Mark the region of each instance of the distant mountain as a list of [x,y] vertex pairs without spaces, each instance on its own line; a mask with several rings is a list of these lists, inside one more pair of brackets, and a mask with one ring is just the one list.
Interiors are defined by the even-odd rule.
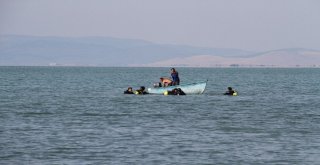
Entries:
[[237,67],[241,66],[246,67],[320,67],[320,51],[316,50],[299,48],[294,48],[290,49],[284,49],[271,51],[260,53],[251,54],[251,56],[241,57],[226,57],[210,55],[199,55],[190,57],[180,58],[175,58],[169,59],[147,64],[144,66],[152,66],[156,67],[163,66],[174,66],[197,67]]
[[48,65],[69,66],[148,66],[152,67],[173,66],[202,67],[255,66],[280,67],[293,67],[300,66],[315,67],[320,67],[320,51],[310,49],[296,48],[276,50],[264,52],[253,52],[236,49],[229,49],[198,47],[183,45],[160,44],[142,40],[113,38],[109,37],[80,37],[76,38],[70,37],[43,37],[12,35],[0,36],[0,66],[9,65],[21,65],[44,66]]
[[142,40],[113,38],[109,37],[81,37],[77,38],[67,37],[41,37],[14,35],[8,35],[4,36],[0,36],[0,65],[50,65],[93,66],[140,66],[144,64],[151,64],[165,59],[178,58],[186,58],[201,54],[207,54],[225,57],[242,57],[253,54],[252,52],[236,49],[224,49],[200,47],[181,45],[159,44]]

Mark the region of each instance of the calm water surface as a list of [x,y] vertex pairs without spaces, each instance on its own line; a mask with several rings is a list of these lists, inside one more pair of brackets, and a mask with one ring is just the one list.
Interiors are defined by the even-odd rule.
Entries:
[[[0,67],[0,164],[320,164],[320,69],[296,69],[194,68],[177,68],[183,83],[202,81],[208,79],[207,89],[203,95],[171,96],[145,95],[122,95],[123,91],[129,86],[137,88],[142,85],[149,87],[162,76],[169,76],[169,68],[101,68],[79,67]],[[222,95],[228,86],[232,86],[239,92],[239,96],[235,97]]]

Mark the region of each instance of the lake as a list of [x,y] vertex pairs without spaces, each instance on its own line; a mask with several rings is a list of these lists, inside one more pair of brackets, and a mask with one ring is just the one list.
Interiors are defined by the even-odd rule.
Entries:
[[[182,84],[197,82],[208,80],[207,87],[203,95],[170,96],[156,95],[124,95],[123,91],[130,86],[137,90],[140,86],[151,87],[162,76],[170,76],[170,68],[84,67],[0,67],[0,164],[256,164],[320,164],[320,68],[176,68],[179,73]],[[227,96],[223,95],[229,85],[238,91],[238,96]]]

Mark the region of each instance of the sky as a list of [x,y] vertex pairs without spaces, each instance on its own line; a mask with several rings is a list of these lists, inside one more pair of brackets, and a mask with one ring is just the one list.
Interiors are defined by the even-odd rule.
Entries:
[[314,0],[0,0],[0,35],[19,35],[81,37],[86,36],[100,36],[148,40],[156,43],[177,44],[218,48],[234,48],[255,51],[262,51],[289,48],[307,48],[320,50],[320,0]]

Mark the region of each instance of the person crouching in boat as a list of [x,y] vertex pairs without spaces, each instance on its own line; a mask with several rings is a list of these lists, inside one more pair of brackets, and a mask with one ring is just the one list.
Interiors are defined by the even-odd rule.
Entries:
[[231,88],[233,87],[228,87],[228,91],[223,94],[226,95],[237,96],[237,92],[236,91]]
[[164,92],[164,95],[187,95],[180,89],[182,88],[175,88],[171,91],[168,91]]
[[172,85],[174,86],[177,85],[181,84],[180,83],[179,75],[178,72],[174,69],[176,68],[171,68]]
[[134,93],[138,95],[142,95],[147,94],[149,93],[145,91],[145,87],[143,86],[141,86],[140,89],[136,90]]
[[159,82],[160,87],[165,87],[172,86],[172,80],[169,78],[165,77],[161,77],[160,80],[160,84]]
[[133,89],[132,91],[132,87],[128,87],[128,88],[125,92],[124,90],[124,94],[134,94]]

